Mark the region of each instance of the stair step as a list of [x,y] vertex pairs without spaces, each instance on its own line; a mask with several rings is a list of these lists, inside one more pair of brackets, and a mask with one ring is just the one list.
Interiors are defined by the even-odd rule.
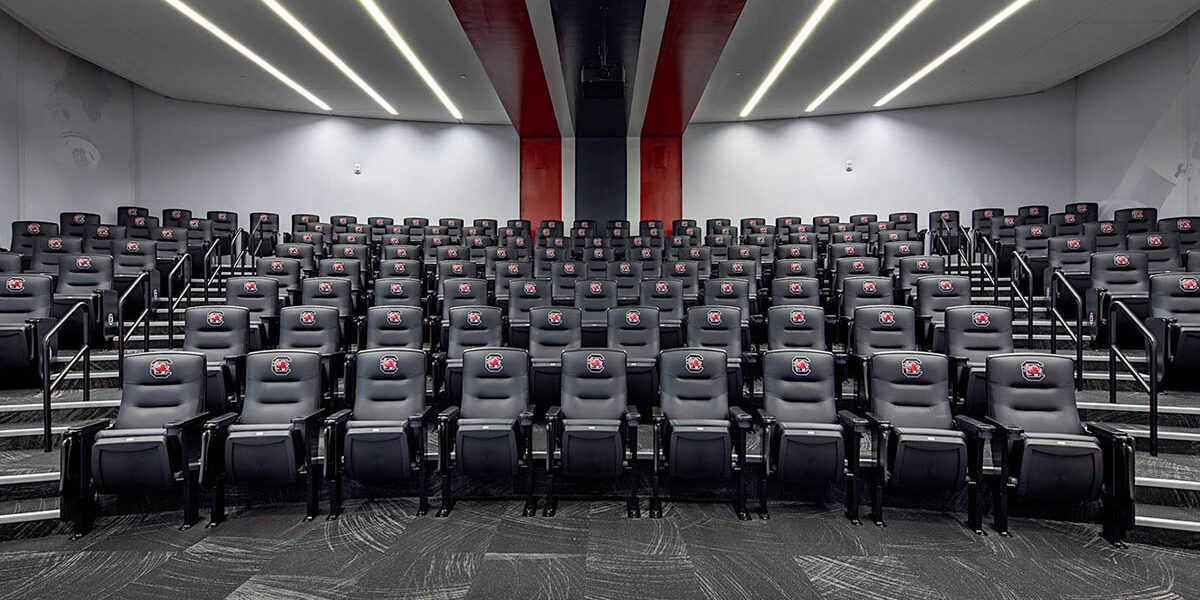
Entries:
[[0,452],[0,486],[12,486],[39,483],[57,482],[59,480],[60,456],[59,451],[45,452],[40,448],[32,449],[6,450]]
[[[1200,430],[1192,428],[1187,428],[1160,426],[1158,432],[1159,440],[1187,442],[1200,442]],[[1147,439],[1151,436],[1148,428],[1144,426],[1117,424],[1112,424],[1122,431],[1133,437],[1141,439]]]
[[[1117,403],[1101,402],[1079,401],[1076,406],[1080,410],[1113,411],[1122,412],[1149,413],[1150,409],[1148,404]],[[1160,405],[1158,409],[1159,414],[1165,414],[1195,416],[1200,416],[1200,406],[1181,406],[1161,405],[1162,399],[1160,396]]]
[[38,498],[6,501],[0,503],[0,524],[11,524],[35,521],[56,520],[60,518],[59,499],[55,498]]
[[[56,401],[52,400],[51,405],[52,410],[71,410],[105,408],[115,408],[120,406],[120,399],[104,399],[106,400],[74,401]],[[30,402],[32,403],[10,404],[0,405],[0,413],[9,412],[40,411],[44,408],[42,402]]]

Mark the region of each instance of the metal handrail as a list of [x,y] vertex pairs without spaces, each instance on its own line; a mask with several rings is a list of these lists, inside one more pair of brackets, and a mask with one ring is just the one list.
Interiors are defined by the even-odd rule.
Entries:
[[989,270],[987,262],[983,260],[980,261],[981,268],[992,284],[994,297],[993,298],[993,303],[999,305],[999,295],[998,272],[993,274],[992,270],[998,270],[998,256],[994,247],[987,238],[980,238],[984,243],[985,248],[989,253],[992,258],[992,269]]
[[[119,298],[117,307],[118,323],[117,345],[118,349],[118,377],[119,383],[123,388],[123,362],[125,355],[125,346],[139,325],[143,325],[143,351],[148,352],[150,345],[150,316],[152,309],[151,281],[150,277],[153,272],[147,269],[141,272],[130,284]],[[128,299],[139,285],[142,289],[143,307],[141,312],[130,326],[127,334],[125,328],[125,312],[124,308]]]
[[[89,301],[78,301],[58,321],[42,339],[43,426],[44,452],[52,452],[52,418],[51,397],[66,377],[82,359],[84,380],[83,397],[84,402],[90,402],[91,376],[91,342],[93,309]],[[66,325],[79,310],[84,313],[83,345],[51,382],[51,364],[54,358],[51,352],[52,343]]]
[[[175,311],[186,294],[190,306],[192,302],[192,284],[190,275],[192,262],[190,253],[186,253],[179,256],[167,277],[168,291],[167,307],[168,337],[169,348],[174,348],[174,317]],[[188,267],[188,275],[184,278],[186,285],[180,292],[177,299],[174,292],[174,287],[176,276],[185,263]]]
[[[240,252],[232,259],[230,264],[240,264],[244,269],[246,266],[246,260],[248,251],[256,255],[261,247],[262,239],[258,239],[252,251],[248,243],[242,245]],[[264,221],[258,221],[252,228],[250,232],[246,235],[247,240],[254,240]],[[240,227],[238,231],[243,231]]]
[[[1083,299],[1059,267],[1055,267],[1052,273],[1048,301],[1052,321],[1050,333],[1051,354],[1057,354],[1057,328],[1060,323],[1068,333],[1076,348],[1076,356],[1075,367],[1076,371],[1075,384],[1077,390],[1081,390],[1083,383],[1083,371],[1082,314],[1084,310]],[[1057,299],[1064,286],[1076,303],[1076,328],[1073,332],[1070,326],[1057,307]]]
[[[1032,348],[1034,319],[1033,314],[1033,273],[1023,254],[1016,250],[1012,252],[1013,259],[1010,264],[1010,309],[1015,309],[1016,299],[1020,299],[1027,312],[1027,339],[1028,347]],[[1027,277],[1028,295],[1022,293],[1019,284],[1019,273],[1024,273]]]
[[[225,266],[220,263],[220,257],[218,254],[216,267],[211,273],[211,275],[206,274],[204,295],[206,304],[210,298],[209,293],[215,280],[219,285],[226,280],[221,276],[224,272]],[[230,256],[233,257],[233,244],[241,244],[242,237],[245,233],[244,229],[239,227],[231,236]],[[210,264],[209,254],[220,244],[214,243],[212,247],[206,252],[205,257],[206,269]],[[234,262],[232,258],[229,266],[231,273]],[[241,252],[244,253],[244,247]]]
[[[209,294],[210,274],[214,277],[212,268],[214,251],[215,252],[221,247],[217,240],[213,240],[207,247],[202,255],[203,273],[203,278],[205,282],[204,295],[204,300],[207,304],[209,300]],[[219,275],[220,269],[219,260],[221,259],[217,253],[217,266],[216,271]]]
[[[1109,309],[1109,332],[1110,340],[1109,365],[1109,389],[1110,403],[1116,403],[1116,363],[1118,359],[1149,396],[1150,454],[1157,457],[1158,451],[1158,366],[1157,354],[1158,340],[1123,301],[1118,300],[1111,303]],[[1124,316],[1135,328],[1142,338],[1149,364],[1149,375],[1145,376],[1137,370],[1117,344],[1117,315]]]

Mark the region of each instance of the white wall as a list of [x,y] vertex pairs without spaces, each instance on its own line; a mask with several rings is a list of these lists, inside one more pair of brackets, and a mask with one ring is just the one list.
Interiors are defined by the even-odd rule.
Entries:
[[[138,204],[157,210],[178,205],[196,210],[222,209],[240,212],[244,222],[250,211],[265,210],[286,215],[299,212],[369,216],[484,217],[515,218],[519,211],[519,149],[517,133],[508,126],[453,125],[344,118],[238,108],[171,100],[138,88],[135,97],[135,126],[138,157],[135,181]],[[354,163],[362,164],[362,175],[352,173]]]
[[1133,206],[1159,207],[1161,215],[1200,214],[1200,127],[1200,48],[1200,17],[1198,13],[1167,34],[1078,77],[1076,119],[1077,193],[1081,200],[1101,202],[1102,213],[1118,208]]
[[[798,215],[807,218],[820,214],[876,213],[882,216],[904,208],[919,212],[923,224],[928,212],[941,209],[995,206],[1014,209],[1023,204],[1040,203],[1061,207],[1074,197],[1074,84],[1068,83],[1044,94],[943,106],[853,115],[789,120],[690,125],[683,138],[683,213],[701,221],[705,218]],[[847,159],[855,162],[852,173],[845,170]]]
[[[134,198],[132,168],[133,151],[132,84],[55,47],[0,13],[0,208],[4,221],[35,218],[57,221],[59,211],[80,210],[109,213],[118,205],[131,202]],[[7,244],[11,229],[0,226],[0,243]]]

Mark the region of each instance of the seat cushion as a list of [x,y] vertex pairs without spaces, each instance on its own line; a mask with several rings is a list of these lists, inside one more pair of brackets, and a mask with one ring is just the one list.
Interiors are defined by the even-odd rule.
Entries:
[[926,491],[946,491],[956,489],[965,482],[967,463],[967,452],[965,436],[962,431],[924,428],[894,428],[888,440],[888,482],[890,486],[902,489]]
[[410,477],[412,473],[411,456],[415,446],[412,439],[412,433],[406,426],[405,421],[353,421],[348,424],[344,445],[344,466],[347,477],[354,480],[368,482],[380,482],[401,480]]
[[564,421],[561,454],[562,471],[565,475],[577,477],[602,478],[612,478],[620,476],[624,469],[624,446],[621,434],[621,422],[617,420],[595,419],[568,419]]
[[457,469],[462,475],[484,477],[497,477],[516,474],[519,467],[519,451],[515,419],[459,419],[455,446]]
[[837,424],[791,422],[778,424],[778,433],[772,440],[771,452],[777,478],[788,483],[819,486],[833,484],[844,473],[844,443],[841,426]]
[[682,420],[670,420],[670,437],[668,441],[668,455],[670,476],[688,479],[723,479],[729,475],[731,468],[731,443],[730,422],[723,420],[680,419]]
[[1049,501],[1068,502],[1092,501],[1098,498],[1103,478],[1103,458],[1101,449],[1096,439],[1090,436],[1069,434],[1046,434],[1028,433],[1014,445],[1010,472],[1016,476],[1018,481],[1017,492],[1020,496]]
[[98,432],[91,453],[93,480],[101,493],[140,493],[171,490],[175,481],[175,472],[180,469],[180,459],[167,443],[164,429],[129,429],[119,430],[109,429]]
[[298,468],[303,460],[303,445],[297,432],[293,431],[290,424],[236,424],[230,426],[225,448],[226,475],[234,484],[278,485],[295,483],[299,478]]

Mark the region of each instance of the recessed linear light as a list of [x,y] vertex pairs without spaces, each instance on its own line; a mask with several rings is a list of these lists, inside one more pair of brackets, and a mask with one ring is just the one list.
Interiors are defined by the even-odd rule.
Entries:
[[743,118],[747,117],[766,93],[826,14],[837,0],[823,0],[814,12],[805,23],[744,107],[739,116]]
[[935,0],[921,0],[906,13],[881,37],[804,110],[811,113],[816,109],[868,62],[894,38],[926,9]]
[[362,5],[384,31],[389,38],[427,85],[456,120],[463,121],[463,116],[448,96],[442,89],[415,53],[396,29],[388,18],[376,4],[374,0],[359,0]]
[[883,106],[934,70],[1016,12],[1033,0],[1017,0],[968,35],[879,100],[874,106],[879,107]]
[[265,4],[298,33],[330,62],[336,66],[340,71],[390,114],[395,116],[399,114],[392,106],[319,39],[302,23],[289,12],[276,0],[262,0]]
[[216,37],[305,98],[313,104],[325,111],[333,110],[330,106],[269,63],[180,0],[162,0],[205,29]]

